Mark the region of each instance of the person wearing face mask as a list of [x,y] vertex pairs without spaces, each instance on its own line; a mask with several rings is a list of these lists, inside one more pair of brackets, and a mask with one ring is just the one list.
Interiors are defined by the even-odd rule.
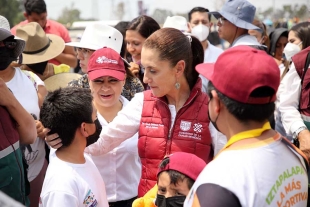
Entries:
[[[281,118],[283,126],[287,135],[291,136],[295,143],[299,142],[300,149],[307,153],[310,148],[310,144],[309,119],[310,115],[309,100],[308,98],[310,93],[307,86],[309,83],[309,72],[306,68],[307,56],[310,50],[309,46],[310,46],[310,22],[303,22],[293,26],[289,32],[288,37],[288,42],[284,49],[284,54],[291,64],[284,70],[279,91],[279,110],[281,113]],[[310,154],[307,154],[309,159]],[[305,74],[304,71],[308,71]]]
[[252,23],[254,25],[260,28],[258,29],[248,30],[248,33],[253,36],[256,37],[257,41],[263,46],[264,46],[264,50],[267,52],[269,51],[270,43],[270,42],[269,38],[267,34],[267,29],[265,24],[259,20],[258,19],[254,19]]
[[96,132],[96,126],[95,121],[97,118],[97,110],[92,102],[93,98],[89,89],[70,87],[61,88],[49,93],[44,101],[40,115],[40,119],[44,126],[50,129],[49,133],[57,133],[63,137],[63,145],[55,151],[55,156],[48,166],[44,180],[39,202],[39,207],[72,206],[82,207],[83,206],[89,206],[108,207],[104,181],[103,181],[97,168],[89,156],[83,153],[87,143],[87,139]]
[[191,34],[197,37],[200,41],[203,47],[204,51],[204,62],[207,63],[212,63],[216,61],[218,57],[223,51],[223,50],[211,44],[207,39],[210,32],[213,24],[211,22],[211,14],[209,14],[209,10],[205,8],[201,7],[195,7],[188,13],[188,17],[189,21],[188,23],[190,30]]
[[[44,127],[38,119],[41,105],[47,93],[47,91],[42,80],[35,74],[29,71],[24,71],[17,67],[13,67],[12,62],[16,60],[19,64],[23,61],[21,53],[25,45],[25,41],[13,36],[10,31],[10,27],[6,18],[0,15],[0,76],[11,91],[20,104],[25,108],[27,112],[33,116],[37,131],[37,136],[34,143],[30,144],[22,145],[21,148],[23,152],[24,164],[25,172],[27,172],[27,178],[30,183],[30,189],[28,187],[29,185],[26,185],[27,191],[30,190],[29,199],[30,199],[30,207],[37,206],[41,187],[43,182],[44,176],[47,166],[47,162],[45,158],[46,151],[44,138],[46,134],[43,131]],[[30,165],[26,171],[26,165]]]
[[162,160],[159,166],[157,173],[157,185],[152,189],[144,196],[135,200],[132,207],[182,207],[185,199],[188,195],[191,188],[199,175],[206,165],[205,161],[195,155],[188,153],[180,152],[176,152],[169,155]]
[[280,83],[280,74],[277,65],[271,56],[264,51],[247,46],[237,46],[228,49],[220,56],[215,64],[201,64],[196,66],[196,70],[209,79],[208,92],[210,98],[208,112],[210,119],[227,138],[227,143],[218,155],[205,167],[196,180],[184,203],[184,207],[216,206],[225,207],[242,207],[258,206],[262,207],[275,206],[290,206],[293,201],[295,207],[307,207],[308,183],[308,160],[302,152],[283,136],[271,128],[268,118],[274,113],[276,93]]

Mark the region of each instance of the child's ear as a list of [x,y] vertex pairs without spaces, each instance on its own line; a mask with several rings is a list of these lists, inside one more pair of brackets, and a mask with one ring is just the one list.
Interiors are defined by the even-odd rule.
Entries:
[[84,121],[81,125],[79,131],[80,129],[80,133],[84,136],[82,137],[86,137],[90,136],[88,131],[88,127],[86,123]]

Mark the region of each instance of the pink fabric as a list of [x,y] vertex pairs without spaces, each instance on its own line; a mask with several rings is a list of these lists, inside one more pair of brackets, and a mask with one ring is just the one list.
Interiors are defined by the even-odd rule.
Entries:
[[[44,30],[46,33],[47,34],[54,34],[60,36],[67,44],[67,42],[71,42],[71,38],[70,38],[68,30],[61,24],[55,21],[47,19],[47,22],[45,27]],[[16,30],[18,26],[21,26],[26,24],[29,23],[28,20],[25,20],[16,25],[11,29],[11,33],[14,35],[16,35]],[[55,64],[56,65],[62,64],[60,62],[55,59],[53,59],[48,62]]]

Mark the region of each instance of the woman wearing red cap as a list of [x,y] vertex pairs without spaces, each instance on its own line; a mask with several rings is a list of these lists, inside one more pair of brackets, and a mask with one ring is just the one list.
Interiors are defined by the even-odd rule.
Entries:
[[[138,196],[141,197],[156,184],[156,174],[159,163],[166,155],[176,152],[185,152],[195,154],[207,163],[213,159],[213,146],[217,147],[216,139],[218,135],[216,131],[211,130],[212,136],[212,140],[209,128],[210,121],[206,115],[208,108],[208,99],[207,95],[201,92],[201,81],[197,73],[194,68],[198,64],[203,62],[204,56],[203,49],[198,39],[194,37],[185,35],[180,31],[170,28],[164,28],[153,33],[144,43],[141,56],[141,62],[145,69],[143,82],[148,84],[151,90],[136,94],[129,104],[123,108],[108,126],[103,128],[97,143],[101,148],[88,146],[88,152],[94,155],[105,154],[139,131],[138,150],[142,165],[142,174],[139,185],[138,192]],[[60,139],[53,140],[58,136],[52,135],[46,138],[51,146],[59,146]]]

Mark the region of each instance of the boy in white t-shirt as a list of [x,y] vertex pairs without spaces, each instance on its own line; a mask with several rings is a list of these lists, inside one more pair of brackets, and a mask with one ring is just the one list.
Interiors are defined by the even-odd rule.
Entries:
[[275,109],[276,94],[280,81],[280,74],[277,65],[271,56],[267,55],[264,51],[255,49],[248,46],[237,46],[227,50],[220,56],[215,64],[199,64],[195,69],[210,81],[208,86],[209,104],[209,118],[213,125],[227,137],[228,142],[217,156],[206,166],[197,179],[184,203],[185,207],[198,207],[202,206],[223,207],[263,207],[286,206],[303,207],[307,206],[308,190],[308,178],[307,173],[308,161],[304,154],[278,133],[271,129],[268,119]]
[[96,110],[92,103],[92,96],[89,89],[75,88],[70,87],[57,90],[48,94],[41,109],[40,119],[43,125],[51,129],[50,133],[56,133],[62,137],[62,146],[57,149],[55,158],[50,163],[47,170],[40,198],[39,207],[60,207],[64,206],[87,207],[107,207],[108,205],[104,183],[97,168],[89,157],[83,153],[87,142],[87,138],[96,132],[96,127],[94,122],[96,118]]

